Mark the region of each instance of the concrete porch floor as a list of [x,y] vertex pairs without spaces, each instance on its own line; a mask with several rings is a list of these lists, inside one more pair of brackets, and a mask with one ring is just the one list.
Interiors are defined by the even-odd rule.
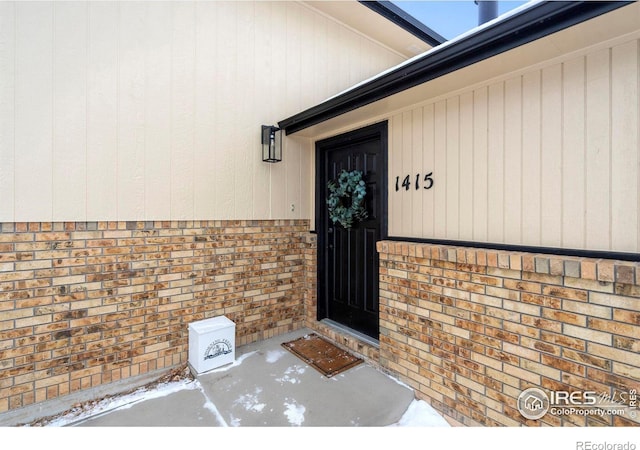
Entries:
[[[176,388],[158,396],[151,392],[125,403],[93,416],[50,423],[55,426],[100,427],[145,427],[238,426],[242,427],[337,426],[348,427],[401,425],[409,410],[417,405],[411,389],[373,367],[363,363],[331,378],[327,378],[282,347],[283,343],[312,332],[309,328],[237,348],[235,363],[198,375],[195,381],[184,382]],[[422,401],[422,424],[437,426],[448,426],[448,422]]]

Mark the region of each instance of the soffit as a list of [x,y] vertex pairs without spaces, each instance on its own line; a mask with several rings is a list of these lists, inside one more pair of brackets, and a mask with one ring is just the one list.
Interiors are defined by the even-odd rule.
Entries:
[[334,132],[344,130],[354,125],[387,117],[394,112],[466,89],[532,67],[565,55],[585,50],[611,40],[627,35],[640,33],[640,2],[635,2],[629,5],[574,26],[463,68],[422,84],[403,91],[297,132],[294,135],[314,138],[327,136]]
[[356,1],[330,1],[303,1],[302,3],[325,14],[380,43],[408,58],[429,50],[431,46],[382,16]]

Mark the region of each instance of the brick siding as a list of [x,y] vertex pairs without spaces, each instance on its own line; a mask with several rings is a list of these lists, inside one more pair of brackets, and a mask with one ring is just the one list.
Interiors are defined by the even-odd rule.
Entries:
[[517,396],[526,388],[537,387],[547,391],[559,390],[576,391],[591,390],[613,396],[634,389],[640,393],[640,263],[551,256],[399,242],[384,241],[377,244],[381,259],[380,277],[380,365],[394,372],[454,423],[465,425],[515,426],[522,425],[639,425],[640,418],[632,419],[631,415],[608,417],[575,415],[561,416],[548,414],[539,420],[525,420],[517,409]]
[[237,346],[297,329],[304,325],[304,288],[309,274],[304,270],[309,226],[307,220],[275,220],[271,221],[102,222],[74,223],[3,223],[0,234],[0,413],[127,378],[186,363],[188,356],[188,323],[224,314],[236,323]]
[[308,326],[404,381],[456,425],[639,425],[627,417],[546,416],[540,421],[525,420],[516,409],[517,395],[528,386],[551,390],[592,390],[613,395],[633,389],[640,391],[640,265],[635,263],[538,255],[387,241],[377,243],[380,254],[380,348],[317,321],[316,235],[308,233],[308,220],[280,220],[272,221],[30,223],[0,224],[0,413],[162,369],[174,367],[187,362],[188,322],[224,314],[236,323],[237,346]]

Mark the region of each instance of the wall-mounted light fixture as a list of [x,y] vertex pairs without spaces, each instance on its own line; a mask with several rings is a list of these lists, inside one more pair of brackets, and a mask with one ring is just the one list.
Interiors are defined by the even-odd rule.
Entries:
[[274,126],[262,125],[262,161],[273,163],[282,161],[282,143],[280,129]]

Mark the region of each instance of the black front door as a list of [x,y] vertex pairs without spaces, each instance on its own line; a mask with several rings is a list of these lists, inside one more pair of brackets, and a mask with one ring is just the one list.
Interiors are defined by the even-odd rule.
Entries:
[[[376,242],[386,237],[387,123],[385,122],[318,142],[316,146],[317,158],[317,187],[316,210],[318,241],[318,319],[328,318],[378,340],[379,334],[378,320],[379,316],[378,301],[379,290],[378,279],[379,258],[376,249]],[[367,211],[367,218],[346,229],[330,220],[326,201],[329,193],[327,185],[330,180],[336,180],[342,169],[349,171],[361,170],[366,186],[365,206]]]

